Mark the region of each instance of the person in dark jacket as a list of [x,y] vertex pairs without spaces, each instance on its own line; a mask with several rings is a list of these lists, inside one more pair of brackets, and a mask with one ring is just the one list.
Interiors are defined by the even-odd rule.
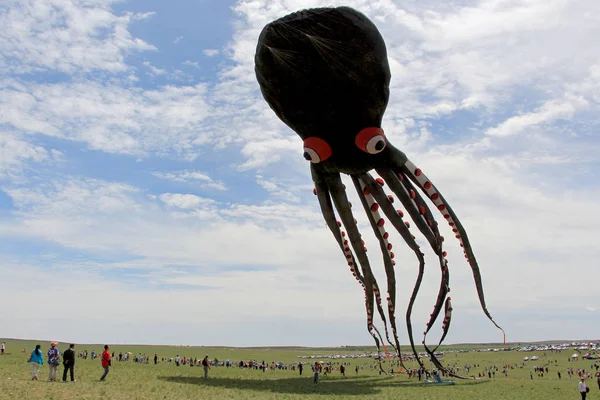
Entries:
[[67,371],[71,372],[70,373],[70,378],[72,382],[76,381],[74,377],[75,350],[75,345],[70,343],[69,349],[66,350],[63,355],[63,365],[64,367],[62,381],[65,382],[67,381]]

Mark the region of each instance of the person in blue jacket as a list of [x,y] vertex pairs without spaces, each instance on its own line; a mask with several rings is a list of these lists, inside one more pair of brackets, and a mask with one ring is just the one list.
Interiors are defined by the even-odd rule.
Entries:
[[32,380],[38,380],[38,375],[40,368],[44,363],[43,354],[41,350],[41,346],[38,344],[29,357],[28,361],[31,365],[31,370]]

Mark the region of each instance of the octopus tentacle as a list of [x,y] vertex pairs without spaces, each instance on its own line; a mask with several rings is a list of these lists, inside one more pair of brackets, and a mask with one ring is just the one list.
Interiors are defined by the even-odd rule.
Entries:
[[[386,338],[389,344],[393,346],[401,360],[399,341],[397,335],[397,328],[395,323],[394,306],[396,293],[394,265],[395,265],[394,254],[391,250],[393,246],[386,240],[389,234],[383,230],[384,220],[380,217],[377,209],[379,206],[371,196],[364,193],[364,184],[355,176],[351,176],[359,197],[367,214],[369,221],[379,242],[383,257],[387,279],[388,295],[387,299],[388,303],[388,313],[393,335],[394,343],[390,339],[386,328]],[[369,196],[369,201],[366,197]]]
[[[431,329],[441,310],[441,305],[445,296],[450,292],[449,281],[449,271],[447,258],[445,260],[446,253],[443,249],[443,237],[439,235],[438,224],[433,215],[430,209],[420,194],[416,190],[410,181],[402,172],[397,172],[397,175],[401,183],[410,194],[410,196],[414,203],[418,208],[420,214],[427,224],[433,233],[438,243],[438,248],[436,252],[438,256],[442,273],[442,280],[438,294],[438,301],[439,307],[434,307],[434,310],[427,325],[427,333]],[[446,335],[444,333],[440,342],[441,343]]]
[[353,254],[348,245],[348,241],[345,237],[345,232],[341,231],[340,227],[336,219],[331,200],[329,189],[324,181],[314,169],[311,169],[313,180],[315,184],[315,188],[314,193],[317,197],[319,202],[322,214],[329,228],[344,254],[346,258],[350,270],[362,286],[364,286],[364,278],[357,264]]
[[443,333],[440,340],[438,344],[431,352],[435,352],[439,347],[445,338],[449,330],[453,308],[452,309],[451,299],[449,296],[446,300],[444,308],[444,319],[442,329],[443,329]]
[[503,329],[496,323],[487,309],[480,270],[464,228],[454,212],[442,195],[424,173],[409,160],[407,160],[403,168],[405,173],[431,200],[442,214],[452,229],[461,246],[464,250],[464,254],[471,268],[473,275],[481,307],[488,319],[499,329],[503,332],[505,344],[506,342],[506,335]]
[[[403,204],[422,234],[427,238],[433,250],[438,257],[441,273],[440,285],[434,308],[426,325],[422,342],[431,358],[435,358],[435,355],[430,351],[426,344],[426,337],[428,333],[432,328],[440,313],[443,307],[444,301],[449,291],[449,271],[442,247],[443,238],[439,234],[435,221],[431,213],[423,200],[412,186],[403,172],[378,169],[377,171],[384,179]],[[428,214],[432,217],[429,224],[424,216]]]
[[[375,303],[374,299],[375,295],[376,281],[371,269],[370,265],[363,242],[360,238],[360,233],[353,217],[347,197],[339,174],[335,174],[325,176],[325,181],[331,192],[333,202],[348,233],[350,243],[363,269],[366,300],[367,316],[367,328],[376,341],[378,352],[380,351],[379,342],[373,328],[373,314]],[[377,310],[384,316],[383,310]]]
[[367,188],[373,196],[389,220],[403,238],[408,246],[413,250],[419,262],[418,274],[408,305],[406,313],[406,318],[407,330],[412,351],[418,363],[424,368],[415,346],[412,325],[412,312],[417,295],[421,285],[424,273],[424,264],[425,266],[424,256],[415,240],[414,236],[410,232],[408,227],[403,220],[399,212],[395,210],[391,202],[384,192],[379,183],[375,181],[371,175],[367,173],[359,176],[359,179],[366,184]]
[[376,169],[376,172],[382,177],[406,208],[406,210],[417,227],[425,237],[436,254],[440,253],[441,245],[439,239],[435,235],[432,227],[428,225],[414,201],[416,198],[416,192],[406,188],[401,182],[406,179],[402,175],[398,175],[387,169]]

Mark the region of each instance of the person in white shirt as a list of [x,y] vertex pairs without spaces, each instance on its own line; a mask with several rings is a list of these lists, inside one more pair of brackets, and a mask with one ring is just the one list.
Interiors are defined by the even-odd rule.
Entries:
[[587,393],[588,389],[587,385],[585,383],[585,378],[581,376],[581,380],[578,385],[578,388],[581,395],[582,400],[585,400],[586,398]]

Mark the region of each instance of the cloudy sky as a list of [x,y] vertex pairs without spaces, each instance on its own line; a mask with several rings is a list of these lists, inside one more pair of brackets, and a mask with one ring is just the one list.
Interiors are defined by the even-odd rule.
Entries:
[[[238,0],[3,0],[0,5],[0,305],[0,337],[57,339],[62,341],[218,345],[325,345],[368,344],[362,294],[319,211],[300,139],[276,118],[262,99],[253,72],[253,56],[259,32],[267,22],[304,7],[348,4],[365,13],[377,24],[387,43],[392,74],[391,97],[383,126],[390,141],[422,168],[446,197],[467,229],[482,270],[488,307],[511,341],[594,338],[600,328],[598,282],[600,106],[600,2],[593,0],[405,0]],[[457,244],[447,239],[455,316],[447,342],[501,342],[502,336],[480,311],[472,277]],[[398,236],[391,236],[397,253],[398,303],[405,308],[416,275],[417,261]],[[433,254],[427,254],[428,269],[413,317],[417,333],[427,320],[440,282]],[[379,248],[364,214],[355,215],[368,247]],[[378,277],[383,278],[380,254],[370,252]]]

